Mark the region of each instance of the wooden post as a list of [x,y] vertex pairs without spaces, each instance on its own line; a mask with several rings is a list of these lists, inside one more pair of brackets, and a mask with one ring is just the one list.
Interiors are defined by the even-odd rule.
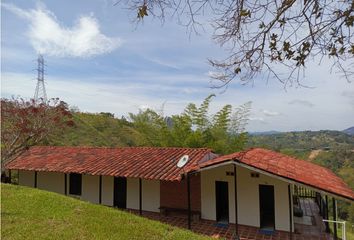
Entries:
[[35,171],[34,176],[34,188],[37,188],[37,171]]
[[[325,213],[326,211],[325,216],[325,217],[328,221],[329,217],[329,208],[328,203],[329,205],[328,197],[326,194],[325,198],[326,204]],[[329,223],[327,222],[325,222],[326,230],[327,234],[328,233],[330,232]]]
[[235,239],[239,239],[238,222],[238,199],[237,182],[237,171],[235,163],[233,166],[234,168],[234,197],[235,213]]
[[64,192],[66,196],[67,194],[67,175],[65,172],[64,177],[64,189],[65,187]]
[[11,179],[11,169],[7,170],[9,171],[9,182],[11,185],[12,180]]
[[[334,197],[332,198],[333,216],[333,221],[337,221],[337,217],[336,214],[337,216],[336,207],[336,201]],[[337,240],[338,239],[337,232],[337,223],[335,222],[333,223],[334,227],[333,231],[334,233],[334,240]]]
[[142,215],[142,180],[143,179],[139,178],[139,214]]
[[99,204],[102,204],[102,175],[100,175],[99,178]]
[[292,240],[293,234],[292,235],[293,230],[292,228],[293,226],[292,206],[292,199],[291,190],[291,186],[289,183],[288,188],[288,192],[289,208],[289,225],[290,223],[289,228],[290,232],[289,233],[290,240]]
[[188,229],[191,229],[191,206],[190,191],[190,177],[188,173],[187,174],[187,190],[188,206]]

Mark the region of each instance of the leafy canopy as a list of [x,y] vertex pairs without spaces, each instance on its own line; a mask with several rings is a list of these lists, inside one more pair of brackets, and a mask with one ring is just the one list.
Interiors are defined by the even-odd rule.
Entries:
[[140,136],[138,145],[148,146],[177,147],[208,147],[219,153],[228,153],[243,149],[246,143],[247,137],[246,133],[244,132],[247,122],[251,106],[250,102],[244,104],[238,107],[233,110],[231,105],[226,105],[214,114],[210,114],[210,104],[212,99],[216,95],[210,95],[198,106],[193,103],[188,104],[183,113],[178,115],[174,115],[170,117],[165,117],[150,109],[134,114],[130,113],[130,120],[134,128]]
[[56,133],[57,130],[73,125],[71,118],[71,114],[66,103],[57,99],[51,99],[46,102],[36,102],[33,100],[27,101],[23,99],[7,99],[3,98],[1,101],[1,163],[2,165],[16,157],[28,148],[28,147],[42,143]]

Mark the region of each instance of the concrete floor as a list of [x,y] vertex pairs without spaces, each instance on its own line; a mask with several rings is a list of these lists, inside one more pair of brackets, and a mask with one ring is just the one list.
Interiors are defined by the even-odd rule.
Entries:
[[[311,225],[295,224],[295,233],[292,234],[292,240],[326,240],[333,239],[330,235],[324,232],[325,228],[321,218],[318,213],[318,208],[313,199],[301,199],[301,206],[304,211],[304,215],[313,217],[315,225]],[[216,238],[233,239],[235,231],[235,224],[230,224],[222,226],[217,226],[215,221],[203,220],[192,221],[191,231]],[[259,228],[249,226],[239,225],[239,236],[241,240],[290,240],[290,236],[289,232],[280,231],[276,231],[271,235],[266,235],[260,232]],[[143,212],[143,217],[159,221],[178,227],[187,229],[187,218],[185,215],[177,214],[171,214],[167,216],[157,213],[147,212]],[[139,212],[135,210],[126,210],[135,214],[139,214]]]

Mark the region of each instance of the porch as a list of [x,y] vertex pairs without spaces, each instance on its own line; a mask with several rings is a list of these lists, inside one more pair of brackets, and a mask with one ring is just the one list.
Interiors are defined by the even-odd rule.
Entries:
[[[309,217],[314,220],[311,225],[295,223],[295,233],[292,234],[292,240],[329,240],[334,238],[325,232],[325,226],[322,221],[322,217],[320,216],[318,207],[313,198],[303,198],[300,200],[301,206],[304,212],[304,216]],[[229,225],[218,224],[214,221],[206,220],[194,220],[191,224],[191,231],[204,235],[210,236],[214,238],[233,239],[235,231],[235,224],[227,224]],[[259,228],[250,226],[238,225],[239,236],[241,240],[286,240],[291,239],[289,232],[281,231],[276,231],[271,235],[263,234]],[[188,229],[188,225],[187,216],[180,214],[171,214],[167,216],[158,213],[143,211],[142,216],[150,219],[159,221],[176,227]],[[126,210],[132,213],[139,215],[139,210]]]

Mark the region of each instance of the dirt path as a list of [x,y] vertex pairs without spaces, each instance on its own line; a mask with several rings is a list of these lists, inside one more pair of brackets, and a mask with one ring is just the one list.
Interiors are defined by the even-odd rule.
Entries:
[[314,159],[320,154],[321,151],[322,153],[322,150],[312,150],[310,154],[309,155],[308,160],[312,161]]

